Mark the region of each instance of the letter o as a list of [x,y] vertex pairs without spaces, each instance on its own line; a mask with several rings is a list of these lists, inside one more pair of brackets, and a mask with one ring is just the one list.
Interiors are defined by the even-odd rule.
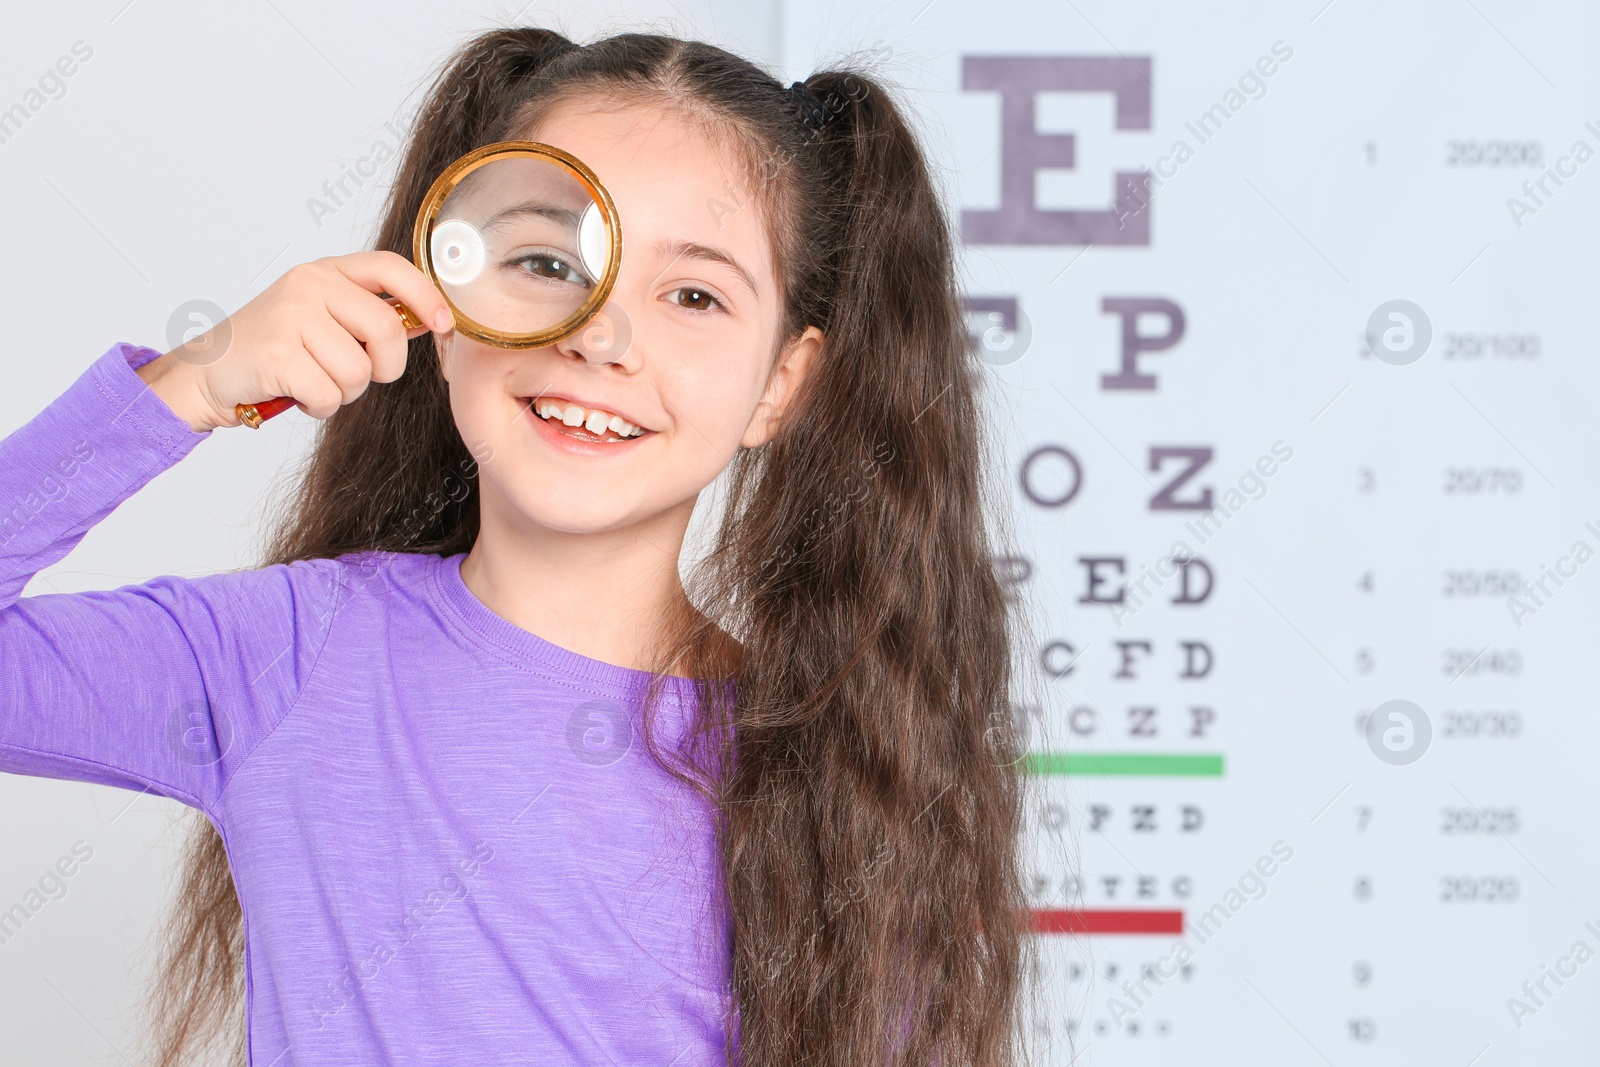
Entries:
[[[1030,501],[1042,507],[1053,508],[1065,506],[1073,501],[1082,487],[1083,473],[1079,461],[1069,450],[1057,445],[1044,445],[1031,451],[1022,462],[1019,473],[1022,489]],[[1047,496],[1036,490],[1033,484],[1033,471],[1035,464],[1049,456],[1055,456],[1065,461],[1070,471],[1069,488],[1063,493],[1053,496]]]

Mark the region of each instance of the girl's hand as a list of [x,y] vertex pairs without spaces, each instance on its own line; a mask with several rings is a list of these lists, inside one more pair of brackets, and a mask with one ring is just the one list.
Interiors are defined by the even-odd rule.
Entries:
[[[293,397],[299,409],[322,420],[361,395],[369,383],[395,381],[405,370],[409,339],[431,330],[442,333],[454,326],[447,303],[422,272],[402,256],[389,251],[364,251],[297,264],[251,301],[207,332],[139,368],[137,372],[173,411],[198,432],[239,425],[236,404],[258,403],[277,396]],[[385,292],[408,306],[428,326],[408,332],[394,307],[377,293]]]

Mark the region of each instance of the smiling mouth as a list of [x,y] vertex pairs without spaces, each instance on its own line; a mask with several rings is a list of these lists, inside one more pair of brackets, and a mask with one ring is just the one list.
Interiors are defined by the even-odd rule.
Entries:
[[577,440],[588,442],[620,444],[639,440],[656,432],[632,424],[614,415],[594,409],[585,409],[564,401],[524,397],[519,400],[528,409],[531,416],[542,420],[555,430]]

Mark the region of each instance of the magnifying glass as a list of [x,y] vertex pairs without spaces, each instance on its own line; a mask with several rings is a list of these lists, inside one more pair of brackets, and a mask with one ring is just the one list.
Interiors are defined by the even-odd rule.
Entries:
[[[583,327],[607,301],[619,270],[622,249],[620,223],[610,195],[586,164],[559,148],[533,141],[503,141],[478,148],[452,163],[430,186],[415,220],[412,259],[443,294],[454,315],[456,330],[483,343],[508,350],[547,346]],[[239,420],[252,428],[296,404],[292,397],[235,406]],[[409,331],[425,325],[404,303],[391,303]]]

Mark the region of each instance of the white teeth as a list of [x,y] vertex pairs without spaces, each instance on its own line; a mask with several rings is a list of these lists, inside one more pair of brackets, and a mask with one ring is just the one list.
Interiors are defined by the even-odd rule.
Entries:
[[541,399],[535,403],[535,412],[541,418],[556,419],[569,427],[583,426],[592,433],[601,435],[610,430],[624,437],[638,436],[643,432],[641,428],[611,413],[596,409],[585,409],[579,406],[555,400]]

